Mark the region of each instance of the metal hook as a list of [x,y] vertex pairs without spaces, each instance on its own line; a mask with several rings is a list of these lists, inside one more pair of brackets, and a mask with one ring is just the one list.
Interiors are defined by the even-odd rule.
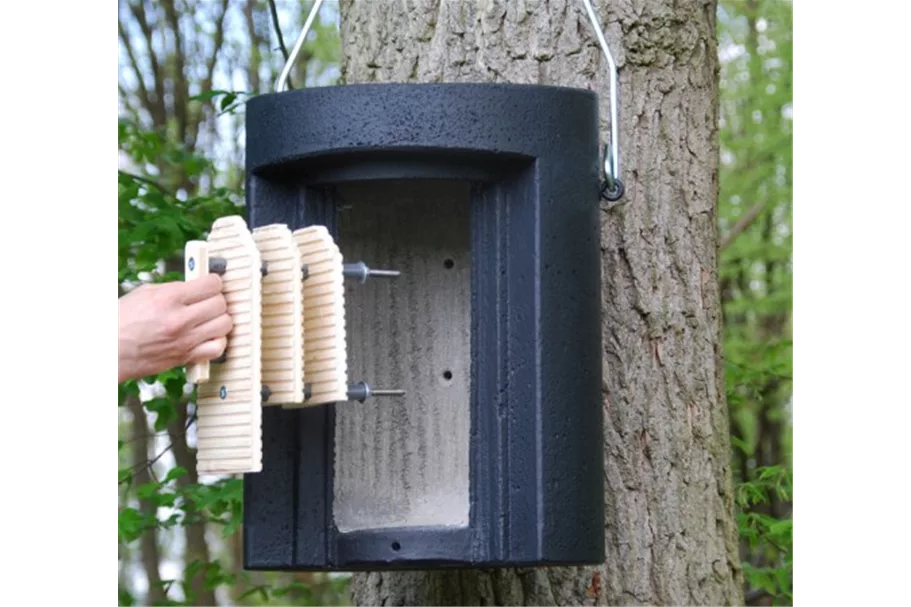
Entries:
[[604,159],[605,182],[601,190],[601,195],[609,201],[617,201],[623,196],[624,190],[623,185],[620,179],[619,148],[618,97],[617,70],[615,62],[606,41],[598,19],[590,0],[582,0],[597,38],[608,64],[610,83],[610,143],[605,146]]
[[283,92],[286,90],[288,77],[299,53],[317,15],[323,0],[315,0],[313,4],[300,34],[292,50],[276,83],[275,88],[275,92]]

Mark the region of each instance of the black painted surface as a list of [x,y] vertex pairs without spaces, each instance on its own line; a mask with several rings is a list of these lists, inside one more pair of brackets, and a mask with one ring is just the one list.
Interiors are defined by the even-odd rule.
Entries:
[[308,89],[256,97],[246,105],[248,223],[253,227],[281,221],[293,228],[322,223],[336,236],[334,184],[369,179],[458,179],[472,182],[472,343],[470,527],[466,528],[378,529],[339,534],[332,519],[334,406],[298,410],[264,409],[264,471],[245,477],[245,568],[254,569],[342,570],[598,563],[604,558],[603,467],[602,433],[597,98],[588,91],[556,87],[498,84],[378,84]]

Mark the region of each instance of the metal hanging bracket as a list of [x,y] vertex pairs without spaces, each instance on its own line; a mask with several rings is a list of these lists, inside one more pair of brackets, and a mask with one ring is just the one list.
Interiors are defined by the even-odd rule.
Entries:
[[[585,7],[591,24],[608,65],[610,86],[609,102],[610,110],[609,143],[604,146],[604,180],[600,189],[601,197],[610,202],[620,201],[624,194],[624,187],[620,177],[618,103],[618,81],[616,64],[607,43],[598,18],[590,0],[582,0]],[[287,88],[287,82],[292,68],[324,0],[315,0],[293,48],[275,85],[275,92],[284,92]]]
[[590,0],[582,0],[602,51],[608,63],[610,86],[610,120],[609,143],[605,146],[604,155],[604,182],[601,188],[601,197],[611,202],[617,202],[624,195],[624,187],[620,177],[619,151],[618,88],[617,67],[606,41],[599,21]]
[[275,92],[284,92],[287,88],[287,82],[292,68],[315,19],[324,0],[315,0],[308,15],[301,32],[295,43],[295,44],[287,59],[283,69],[275,85]]

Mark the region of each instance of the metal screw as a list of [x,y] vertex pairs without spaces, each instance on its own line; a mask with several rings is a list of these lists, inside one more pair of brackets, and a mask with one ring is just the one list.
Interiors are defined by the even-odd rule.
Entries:
[[222,400],[226,399],[227,394],[227,390],[225,386],[221,386],[219,391],[219,395]]
[[343,268],[343,276],[350,277],[359,278],[361,283],[365,283],[368,277],[396,277],[400,276],[401,272],[392,270],[377,270],[369,268],[363,261],[355,263],[345,264]]
[[364,402],[368,398],[373,397],[396,396],[404,396],[406,391],[397,389],[372,389],[366,382],[357,382],[348,385],[347,395],[350,401]]
[[[406,391],[397,389],[373,389],[365,382],[356,382],[348,385],[346,397],[351,401],[365,402],[366,398],[373,397],[398,396],[404,396]],[[312,389],[311,384],[305,384],[304,391],[304,399],[309,400],[312,395]]]
[[191,272],[195,269],[195,258],[191,257],[188,262],[188,267]]

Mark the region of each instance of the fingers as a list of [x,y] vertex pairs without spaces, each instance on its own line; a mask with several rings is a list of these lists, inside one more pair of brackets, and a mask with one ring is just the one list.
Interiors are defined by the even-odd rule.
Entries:
[[190,305],[213,297],[221,293],[222,285],[222,281],[220,276],[216,274],[209,274],[200,278],[180,283],[174,283],[180,286],[180,300],[185,304]]
[[227,345],[227,340],[224,336],[202,342],[193,349],[188,356],[187,363],[205,362],[218,358],[224,351]]
[[225,314],[227,310],[227,305],[224,297],[220,293],[201,301],[190,304],[181,312],[185,315],[185,322],[187,327],[194,328],[217,318]]
[[228,314],[224,313],[200,324],[192,330],[193,341],[199,343],[210,340],[226,337],[231,331],[233,327],[233,322],[231,318]]
[[209,361],[219,357],[225,350],[227,346],[227,336],[233,328],[233,322],[230,316],[225,313],[198,326],[191,332],[193,343],[195,344],[188,355],[187,363]]

